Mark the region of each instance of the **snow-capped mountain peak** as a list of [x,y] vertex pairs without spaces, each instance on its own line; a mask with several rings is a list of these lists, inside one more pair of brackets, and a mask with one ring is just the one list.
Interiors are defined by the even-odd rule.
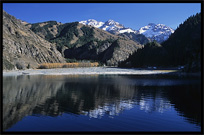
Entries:
[[121,28],[122,29],[125,28],[123,25],[113,20],[109,19],[109,20],[105,22],[103,26],[100,28],[107,31],[113,31],[111,32],[115,31],[113,32],[119,32]]
[[144,35],[152,40],[155,40],[160,43],[168,39],[169,37],[174,31],[173,29],[163,24],[159,24],[149,23],[149,24],[143,27],[142,27],[138,30],[139,32],[139,34],[143,34]]
[[99,28],[104,25],[104,22],[97,21],[93,19],[89,19],[87,20],[78,22],[85,25],[89,25],[94,27]]

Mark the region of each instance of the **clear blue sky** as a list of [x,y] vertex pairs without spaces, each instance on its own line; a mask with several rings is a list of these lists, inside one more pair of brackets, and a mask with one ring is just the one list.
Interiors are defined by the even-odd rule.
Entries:
[[110,19],[112,19],[122,24],[126,27],[129,27],[137,30],[141,27],[146,25],[149,23],[161,23],[176,29],[178,25],[188,18],[188,17],[197,13],[201,12],[201,3],[3,3],[3,9],[8,13],[14,16],[19,19],[23,20],[29,23],[33,23],[42,22],[46,21],[53,20],[60,22],[65,23],[84,20],[90,19],[94,19],[98,21],[102,21],[104,22]]

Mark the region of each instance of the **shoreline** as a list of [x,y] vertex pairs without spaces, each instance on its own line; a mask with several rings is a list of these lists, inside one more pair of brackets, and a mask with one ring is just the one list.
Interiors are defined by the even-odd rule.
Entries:
[[93,74],[102,75],[146,75],[157,74],[161,74],[174,73],[179,71],[177,70],[165,70],[143,69],[131,68],[127,69],[127,68],[122,69],[124,68],[106,67],[91,67],[87,68],[83,67],[84,68],[63,68],[45,69],[33,69],[21,70],[3,71],[3,76],[9,76],[28,75],[95,75]]

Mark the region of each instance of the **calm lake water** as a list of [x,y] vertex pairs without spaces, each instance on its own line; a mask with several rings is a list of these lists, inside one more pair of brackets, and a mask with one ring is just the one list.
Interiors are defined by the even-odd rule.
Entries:
[[31,76],[27,75],[23,75],[19,76],[3,76],[3,127],[4,131],[137,131],[196,131],[201,132],[201,79],[198,77],[187,77],[175,75],[147,75],[143,76],[131,75],[65,75],[61,76],[43,75],[35,75]]

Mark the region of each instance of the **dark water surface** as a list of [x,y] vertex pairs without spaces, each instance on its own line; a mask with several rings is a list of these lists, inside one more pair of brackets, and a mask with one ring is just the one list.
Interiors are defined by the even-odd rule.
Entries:
[[151,75],[146,76],[126,75],[71,75],[55,76],[37,75],[31,76],[27,75],[21,76],[3,76],[3,127],[4,131],[197,131],[201,132],[201,81],[199,77],[188,77],[173,75]]

